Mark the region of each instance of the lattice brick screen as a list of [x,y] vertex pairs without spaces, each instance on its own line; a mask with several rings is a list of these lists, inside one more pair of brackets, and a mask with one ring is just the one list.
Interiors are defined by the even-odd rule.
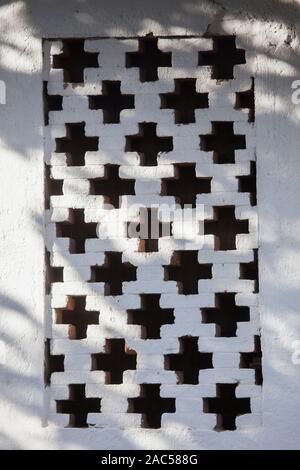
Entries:
[[[118,39],[45,40],[44,45],[45,160],[47,292],[45,381],[50,390],[49,424],[74,427],[165,428],[179,424],[193,429],[210,430],[231,430],[260,424],[260,404],[262,384],[258,290],[254,80],[247,72],[247,54],[232,35],[209,38],[148,38]],[[185,237],[178,217],[188,204],[196,221]],[[167,216],[159,208],[177,203],[176,217]],[[156,225],[156,236],[149,230]]]

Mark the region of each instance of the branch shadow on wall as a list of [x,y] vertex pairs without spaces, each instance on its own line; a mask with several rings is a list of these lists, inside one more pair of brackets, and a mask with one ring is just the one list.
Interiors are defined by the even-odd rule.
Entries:
[[[42,399],[36,403],[24,391],[28,383],[34,396],[42,396],[42,363],[40,375],[36,376],[27,360],[27,352],[22,345],[23,333],[10,327],[14,323],[21,326],[21,330],[33,332],[32,338],[40,336],[39,332],[44,330],[44,312],[30,312],[30,306],[19,302],[18,287],[14,296],[0,296],[0,303],[5,313],[11,315],[9,329],[5,323],[1,337],[8,352],[16,357],[15,369],[7,363],[1,366],[6,386],[1,387],[0,398],[5,407],[17,410],[25,416],[35,416],[37,425],[37,447],[43,447],[43,441],[38,441],[39,425],[43,420]],[[296,41],[294,23],[300,12],[297,3],[276,2],[275,9],[274,2],[247,2],[245,21],[252,18],[263,24],[271,21],[275,25],[282,25],[286,32],[285,40],[276,43],[276,29],[267,51],[265,45],[260,45],[257,38],[253,37],[253,47],[257,55],[265,56],[270,63],[274,62],[274,70],[268,70],[268,77],[255,75],[265,89],[266,100],[273,95],[273,87],[277,82],[276,61],[281,60],[288,68],[284,78],[280,77],[280,87],[276,98],[281,105],[281,111],[277,112],[277,132],[284,128],[287,121],[293,134],[299,133],[299,124],[290,118],[286,103],[291,90],[291,82],[300,76],[299,70],[295,69],[297,51],[292,47]],[[18,93],[23,107],[23,113],[15,117],[15,129],[11,128],[9,119],[1,123],[1,136],[2,148],[6,150],[8,157],[21,161],[24,169],[37,162],[36,154],[40,154],[42,143],[42,131],[33,124],[31,117],[32,109],[27,109],[27,102],[19,83],[26,82],[26,89],[37,86],[32,76],[40,72],[30,70],[30,52],[24,44],[6,43],[1,44],[3,50],[13,51],[16,57],[23,57],[20,66],[9,65],[4,57],[0,57],[2,78],[7,84],[7,113],[14,113],[10,108],[10,93]],[[231,33],[225,20],[229,12],[232,18],[241,19],[241,2],[237,0],[217,2],[170,2],[168,19],[159,5],[157,9],[152,6],[141,16],[139,2],[135,2],[139,18],[133,36],[148,23],[153,25],[166,34],[183,30],[193,17],[199,20],[199,29],[195,30],[194,34],[209,34]],[[96,24],[105,12],[104,2],[97,3],[75,0],[70,10],[68,2],[64,5],[57,1],[43,0],[37,5],[30,1],[23,3],[17,14],[28,27],[33,30],[37,41],[46,36],[53,37],[51,22],[47,23],[54,10],[61,8],[66,20],[66,37],[74,37],[74,30],[85,31],[89,37],[89,24]],[[267,305],[267,311],[272,306],[278,312],[278,304],[285,307],[280,325],[276,320],[272,321],[272,311],[267,316],[263,323],[263,338],[271,338],[275,341],[282,341],[282,349],[287,355],[291,355],[291,344],[282,340],[281,333],[282,329],[288,330],[292,324],[296,331],[288,331],[287,337],[294,338],[297,330],[296,318],[293,306],[289,307],[288,298],[299,298],[299,288],[287,279],[284,291],[274,287],[270,281],[264,279],[261,297],[262,306]],[[278,269],[278,261],[285,270],[284,253],[289,248],[276,252],[283,240],[286,247],[291,246],[296,255],[300,248],[300,240],[289,233],[288,225],[300,224],[299,216],[290,209],[281,229],[268,240],[263,240],[264,245],[260,265],[263,276]],[[297,382],[295,367],[291,363],[291,370],[287,371],[285,361],[275,355],[273,359],[265,365],[264,374],[273,375],[275,384],[272,393],[286,397],[287,392],[279,378],[288,376],[291,391]],[[57,448],[80,448],[77,429],[57,429],[54,434]],[[131,24],[123,15],[124,11],[120,1],[113,0],[108,7],[117,11],[114,20],[107,28],[107,36],[114,35],[119,25],[125,24],[124,30],[127,35]],[[180,448],[180,438],[171,433],[157,438],[150,430],[150,444],[155,448]],[[0,436],[3,448],[26,448],[26,441],[15,435],[7,435],[3,427]],[[138,431],[129,437],[123,433],[123,444],[131,448],[143,448]],[[44,240],[44,221],[39,213],[32,216],[32,226],[37,228],[39,238]],[[245,432],[240,447],[255,448],[259,445],[252,433]],[[274,226],[274,215],[281,202],[278,197],[270,206],[270,220],[263,220],[264,225]],[[97,449],[100,445],[94,429],[87,429],[89,448]],[[218,436],[220,448],[232,448],[230,431]],[[195,448],[202,448],[200,431],[197,436],[190,436]],[[41,79],[41,99],[34,107],[43,119]],[[112,448],[118,448],[119,444],[117,436],[111,431]],[[290,197],[299,198],[299,189],[290,189]],[[260,104],[261,115],[256,114],[256,120],[262,122],[264,108]],[[258,185],[258,202],[265,190]],[[16,129],[21,129],[23,138],[16,138]],[[279,181],[280,193],[284,193],[284,182]],[[282,165],[277,171],[291,171]],[[15,395],[11,395],[12,383],[16,389]],[[239,34],[239,43],[243,46],[243,36]],[[249,37],[245,41],[245,49],[249,48]],[[211,447],[216,446],[216,440],[211,438]],[[272,340],[266,340],[266,346],[272,346]],[[11,3],[2,1],[1,8]],[[279,254],[280,259],[274,257],[274,252]],[[296,162],[290,161],[292,169]],[[271,159],[272,155],[268,154],[265,158]],[[269,113],[267,105],[264,113]],[[26,201],[30,200],[30,196],[26,195]],[[44,350],[41,343],[40,351]],[[108,332],[114,335],[116,331]]]

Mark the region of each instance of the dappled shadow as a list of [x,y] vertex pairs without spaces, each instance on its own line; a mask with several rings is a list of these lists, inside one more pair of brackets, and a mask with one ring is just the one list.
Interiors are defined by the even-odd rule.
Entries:
[[[260,226],[260,307],[262,315],[262,334],[264,389],[264,426],[273,426],[273,432],[280,432],[284,448],[294,444],[288,442],[289,420],[294,421],[294,409],[287,410],[284,423],[274,416],[274,397],[285,397],[286,401],[294,401],[294,389],[299,386],[299,372],[291,362],[292,340],[300,338],[299,323],[295,305],[300,305],[299,287],[295,279],[295,273],[288,261],[300,253],[300,241],[297,231],[289,226],[300,226],[300,216],[294,203],[300,196],[295,171],[300,169],[294,153],[290,152],[280,160],[274,157],[274,143],[280,135],[289,143],[284,133],[288,125],[290,136],[299,135],[299,121],[290,111],[290,90],[292,80],[300,77],[299,64],[297,60],[299,41],[296,22],[300,14],[299,2],[226,0],[202,2],[188,1],[143,2],[139,0],[130,1],[112,0],[108,3],[80,0],[62,2],[57,0],[24,1],[22,2],[0,1],[1,34],[0,60],[1,78],[7,85],[7,105],[1,108],[1,151],[8,164],[25,169],[32,165],[43,165],[42,147],[43,143],[43,115],[41,61],[41,39],[47,37],[134,37],[151,32],[163,36],[187,34],[191,35],[236,34],[239,46],[257,57],[248,72],[255,77],[256,93],[261,99],[256,106],[256,124],[261,141],[257,153],[258,189],[258,206]],[[1,280],[17,284],[13,295],[3,293],[0,297],[1,315],[9,316],[9,320],[1,320],[1,338],[7,346],[7,362],[0,366],[0,372],[3,377],[0,394],[1,405],[12,419],[16,418],[15,428],[2,426],[0,438],[2,448],[27,448],[30,441],[32,447],[81,448],[97,449],[102,447],[100,435],[93,429],[85,429],[86,440],[80,444],[79,429],[44,429],[41,436],[41,422],[46,427],[49,399],[47,392],[43,403],[43,376],[41,356],[43,352],[43,338],[51,336],[51,329],[41,310],[43,292],[41,282],[31,294],[33,301],[23,291],[31,287],[24,278],[10,272]],[[139,429],[109,429],[111,448],[181,448],[186,445],[192,448],[255,448],[278,445],[271,442],[272,434],[268,437],[263,435],[263,428],[256,430],[256,435],[250,430],[237,430],[235,441],[231,433],[195,432],[178,422],[174,427],[159,433],[149,429],[147,444]],[[44,239],[43,201],[41,194],[38,208],[31,203],[30,195],[26,194],[20,213],[28,212],[28,207],[35,207],[31,214],[31,229],[40,241]],[[270,197],[272,190],[268,182],[268,171],[277,173],[278,191],[275,197]],[[16,428],[28,418],[34,422],[29,441],[23,431]],[[116,327],[104,326],[103,333],[108,337],[117,337],[121,332],[116,321]],[[103,304],[108,308],[116,306],[110,297],[103,297]],[[43,255],[39,255],[39,276],[43,273]],[[10,30],[15,21],[17,35]],[[283,271],[285,279],[275,282]],[[28,95],[36,98],[34,103],[29,102]],[[57,12],[59,12],[59,24],[64,26],[57,27]],[[286,214],[279,222],[277,215]],[[18,114],[13,108],[18,102]],[[264,128],[266,141],[262,144]],[[32,175],[24,173],[27,179]],[[19,277],[23,285],[18,284]]]

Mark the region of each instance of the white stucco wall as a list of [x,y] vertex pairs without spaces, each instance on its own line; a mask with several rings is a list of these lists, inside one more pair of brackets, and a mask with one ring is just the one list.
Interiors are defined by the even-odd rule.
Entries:
[[[175,448],[220,449],[299,448],[300,420],[300,366],[292,363],[293,341],[300,340],[299,306],[300,302],[299,208],[300,192],[299,178],[300,172],[300,107],[291,103],[291,85],[293,80],[300,79],[299,39],[295,24],[300,10],[300,1],[253,1],[221,0],[217,2],[193,1],[92,1],[46,1],[31,0],[24,2],[0,1],[0,79],[6,83],[6,105],[0,105],[0,221],[0,328],[1,334],[0,379],[0,448],[96,449],[107,448]],[[257,163],[260,261],[260,302],[263,348],[263,427],[231,432],[192,432],[187,429],[184,434],[151,430],[113,431],[50,428],[43,425],[44,396],[43,372],[44,308],[43,273],[44,267],[43,138],[42,73],[42,38],[69,37],[136,36],[150,32],[165,36],[171,35],[215,33],[236,34],[256,59],[253,63],[256,89]]]

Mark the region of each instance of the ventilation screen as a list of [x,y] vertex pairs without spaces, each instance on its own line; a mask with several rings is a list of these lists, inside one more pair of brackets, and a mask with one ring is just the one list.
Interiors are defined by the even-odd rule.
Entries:
[[150,36],[130,39],[65,39],[44,41],[44,95],[46,266],[45,384],[50,401],[47,417],[49,426],[101,429],[105,428],[166,429],[178,424],[194,430],[228,431],[261,425],[260,406],[262,380],[259,302],[255,141],[255,79],[248,74],[248,55],[234,36],[161,38]]

